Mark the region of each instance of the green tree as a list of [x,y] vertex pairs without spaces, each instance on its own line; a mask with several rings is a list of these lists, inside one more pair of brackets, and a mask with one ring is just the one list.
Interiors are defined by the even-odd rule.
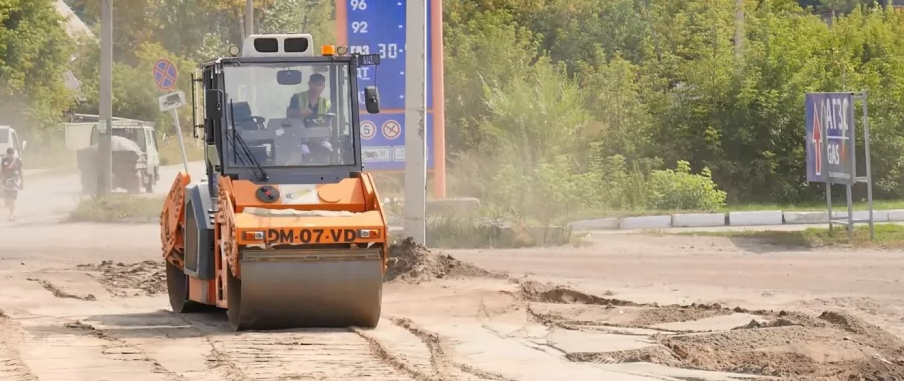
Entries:
[[460,13],[452,9],[446,17],[449,23],[444,27],[445,57],[456,57],[445,62],[446,103],[446,115],[449,134],[447,138],[450,150],[464,150],[481,147],[490,133],[481,130],[480,122],[491,110],[485,99],[486,90],[501,88],[528,69],[537,56],[537,47],[530,31],[513,23],[511,15],[504,11],[492,11],[473,14]]
[[63,74],[67,68],[73,45],[62,25],[62,18],[56,13],[52,0],[0,0],[0,67],[0,124],[10,123],[31,135],[31,139],[44,139],[58,124],[60,115],[73,104],[72,94],[64,87]]
[[[904,13],[886,11],[867,0],[773,0],[745,1],[741,56],[735,55],[736,2],[717,0],[478,0],[444,3],[446,124],[450,177],[468,180],[449,183],[453,192],[491,200],[495,209],[523,220],[549,222],[566,216],[547,207],[559,204],[577,208],[635,208],[661,206],[710,208],[718,204],[723,190],[729,202],[817,200],[823,188],[805,183],[803,97],[808,91],[868,91],[874,172],[879,197],[904,197],[904,113],[899,104],[904,95]],[[187,82],[194,62],[224,53],[229,45],[240,45],[243,34],[244,0],[175,1],[123,0],[117,3],[116,27],[115,110],[123,116],[153,119],[170,124],[155,108],[149,65],[158,57],[170,57],[180,67],[180,89],[189,90]],[[281,0],[256,3],[256,23],[264,33],[304,32],[313,34],[318,44],[335,42],[334,0]],[[97,71],[96,44],[80,44],[78,72],[88,93],[96,94]],[[12,66],[13,76],[0,79],[19,85],[34,60],[28,58]],[[95,25],[97,1],[68,0]],[[830,26],[823,18],[825,10],[836,11]],[[22,1],[0,0],[0,4],[26,4]],[[861,172],[864,152],[858,149]],[[97,108],[92,99],[85,107]]]

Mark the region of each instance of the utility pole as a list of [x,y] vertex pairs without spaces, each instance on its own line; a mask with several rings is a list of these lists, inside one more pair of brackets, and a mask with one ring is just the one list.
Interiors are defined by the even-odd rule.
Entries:
[[404,141],[405,145],[404,188],[404,234],[411,237],[420,244],[426,244],[426,194],[427,190],[426,159],[426,147],[427,71],[427,13],[426,0],[408,0],[406,4],[405,95],[405,118]]
[[743,53],[742,44],[744,33],[744,22],[745,18],[744,9],[744,0],[735,0],[735,28],[734,43],[736,59],[739,61],[743,58]]
[[112,187],[112,163],[111,140],[112,112],[112,65],[113,61],[112,54],[113,21],[112,0],[102,0],[101,20],[102,24],[101,29],[100,91],[99,98],[99,119],[98,180],[97,195],[103,195],[109,193]]
[[253,20],[254,13],[253,4],[253,0],[246,0],[245,19],[245,37],[247,37],[254,33],[254,18]]

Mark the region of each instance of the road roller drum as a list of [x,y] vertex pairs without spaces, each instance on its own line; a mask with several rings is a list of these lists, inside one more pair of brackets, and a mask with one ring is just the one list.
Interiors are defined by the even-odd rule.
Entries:
[[[360,254],[322,260],[288,256],[280,250],[276,252],[255,251],[245,252],[241,261],[242,279],[230,276],[228,280],[229,320],[234,329],[277,329],[301,326],[328,327],[376,327],[380,316],[383,275],[382,264],[378,250],[366,257]],[[267,256],[277,254],[281,259],[268,260]]]

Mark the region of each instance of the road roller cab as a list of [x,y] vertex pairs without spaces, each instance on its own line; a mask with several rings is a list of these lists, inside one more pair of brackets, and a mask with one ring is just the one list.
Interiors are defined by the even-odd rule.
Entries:
[[382,284],[387,255],[387,225],[372,177],[363,172],[359,127],[359,108],[378,114],[379,104],[376,88],[368,86],[359,93],[355,79],[358,67],[379,64],[379,55],[345,55],[347,49],[324,45],[316,55],[311,35],[252,35],[246,39],[241,56],[219,58],[202,64],[195,78],[195,112],[205,145],[206,178],[192,179],[187,172],[177,175],[161,213],[161,236],[171,304],[176,312],[190,312],[206,305],[227,309],[231,325],[235,330],[308,327],[376,326],[380,316]]

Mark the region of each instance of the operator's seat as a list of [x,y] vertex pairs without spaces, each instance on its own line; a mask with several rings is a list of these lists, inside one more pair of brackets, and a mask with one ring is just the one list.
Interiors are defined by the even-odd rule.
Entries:
[[232,105],[233,118],[237,129],[244,130],[258,130],[263,129],[261,125],[254,121],[250,107],[249,102],[234,102]]

